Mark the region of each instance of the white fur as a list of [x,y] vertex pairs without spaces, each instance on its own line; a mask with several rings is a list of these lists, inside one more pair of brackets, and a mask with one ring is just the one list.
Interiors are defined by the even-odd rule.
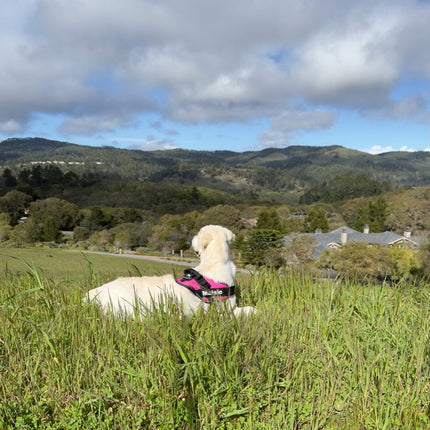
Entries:
[[[106,310],[112,310],[116,315],[127,314],[132,314],[136,311],[143,313],[148,309],[166,306],[166,302],[170,299],[176,304],[181,306],[184,314],[188,315],[201,308],[208,310],[211,305],[201,300],[186,288],[177,284],[173,276],[169,274],[164,276],[148,277],[127,277],[119,278],[87,292],[87,300],[95,300]],[[234,284],[236,266],[230,259],[229,244],[235,240],[235,235],[229,230],[223,227],[214,225],[207,225],[201,229],[192,241],[192,246],[200,258],[200,264],[194,269],[204,276],[230,286]],[[236,307],[236,296],[232,296],[225,300],[227,306],[236,314],[251,314],[256,310],[251,307]]]

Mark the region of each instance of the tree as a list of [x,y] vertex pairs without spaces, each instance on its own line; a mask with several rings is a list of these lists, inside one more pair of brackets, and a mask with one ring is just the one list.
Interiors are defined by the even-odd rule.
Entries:
[[89,232],[87,228],[79,226],[76,226],[73,231],[73,239],[76,241],[83,241],[88,239],[89,237]]
[[1,214],[0,212],[0,241],[5,241],[9,239],[9,234],[11,230],[10,221],[10,216],[6,213],[2,212]]
[[148,244],[148,237],[151,232],[150,226],[146,224],[138,223],[123,223],[116,226],[109,230],[109,232],[113,238],[113,242],[117,248],[128,249],[132,249],[145,246]]
[[242,227],[242,223],[240,213],[238,209],[232,206],[226,205],[218,205],[208,209],[199,216],[196,222],[195,227],[196,231],[205,225],[214,224],[221,225],[235,232],[239,231]]
[[[419,207],[414,200],[413,202],[402,202],[402,206],[391,210],[386,220],[386,226],[388,230],[394,231],[403,232],[406,226],[409,226],[413,232],[427,229],[425,228],[430,225],[430,215],[427,207]],[[424,201],[424,202],[428,205],[428,201]]]
[[299,216],[294,216],[287,219],[283,220],[283,229],[285,233],[294,232],[302,232],[304,228],[304,218],[303,218]]
[[125,208],[123,214],[123,222],[126,223],[132,223],[142,221],[142,217],[140,213],[137,209],[133,208]]
[[133,240],[132,236],[130,232],[126,230],[122,230],[114,234],[114,237],[113,242],[116,248],[120,250],[124,250],[123,249],[127,250],[131,249]]
[[[59,230],[73,230],[79,219],[79,210],[78,206],[65,200],[57,198],[49,198],[47,199],[41,200],[31,203],[29,213],[34,222],[43,225],[47,219],[52,219],[52,222],[56,224]],[[51,222],[51,228],[53,224]]]
[[349,242],[339,250],[324,250],[321,254],[319,260],[319,264],[324,267],[332,269],[350,278],[360,280],[365,280],[369,282],[376,281],[387,281],[400,282],[407,281],[419,274],[419,259],[416,251],[406,248],[393,248],[375,245],[369,246],[368,244],[360,242]]
[[313,255],[317,242],[317,241],[314,237],[306,235],[297,235],[292,237],[292,238],[288,245],[284,247],[284,256],[286,263],[292,266],[300,267],[313,261]]
[[322,232],[328,232],[329,228],[328,220],[327,219],[326,214],[323,208],[314,208],[309,211],[308,215],[304,218],[303,230],[304,232],[313,233],[318,229],[321,229]]
[[300,203],[309,204],[320,201],[329,203],[353,198],[378,195],[391,189],[391,185],[389,181],[380,182],[371,178],[367,175],[364,174],[353,176],[346,174],[344,175],[340,175],[329,181],[316,186],[305,192],[300,199]]
[[370,247],[367,243],[359,242],[349,242],[339,250],[331,250],[327,249],[322,252],[319,259],[319,264],[323,267],[332,269],[351,279],[358,280],[365,280],[369,282],[385,280],[391,277],[393,267],[390,257],[390,248],[375,245]]
[[60,232],[58,223],[54,217],[50,216],[45,219],[44,219],[42,224],[41,225],[41,239],[46,242],[54,242],[58,241],[61,237],[61,232]]
[[18,184],[23,185],[28,185],[30,182],[31,175],[31,171],[28,169],[22,169],[18,174]]
[[163,224],[158,224],[152,227],[152,233],[149,239],[149,245],[154,249],[162,250],[164,252],[170,252],[176,248],[176,244],[175,235],[171,228],[167,225]]
[[273,230],[278,232],[282,231],[281,221],[278,213],[275,208],[263,208],[259,213],[257,219],[257,226],[256,224],[257,229]]
[[186,250],[190,248],[190,244],[186,237],[184,236],[179,236],[176,243],[176,247],[175,252],[178,252]]
[[15,177],[12,174],[11,170],[7,168],[3,171],[2,177],[1,175],[0,180],[0,190],[3,188],[7,190],[8,189],[15,187],[17,185],[17,181]]
[[97,206],[86,209],[82,211],[82,219],[80,225],[87,228],[91,232],[98,231],[110,228],[114,226],[113,218],[108,209],[106,208]]
[[425,277],[430,278],[430,243],[425,244],[421,246],[421,247],[418,254],[420,270]]
[[278,254],[281,254],[282,238],[283,237],[282,233],[273,230],[259,229],[251,229],[248,233],[244,241],[244,246],[242,250],[243,258],[246,263],[258,265],[275,265],[273,264],[276,260],[278,266],[279,262]]
[[368,224],[372,232],[381,232],[385,231],[385,225],[388,214],[388,204],[386,200],[383,196],[379,196],[375,201],[370,201],[368,209],[369,211],[369,220]]
[[18,246],[22,246],[26,244],[32,244],[39,240],[40,236],[40,229],[38,225],[33,222],[32,222],[31,218],[24,223],[16,225],[10,232],[9,236],[11,242]]
[[112,238],[110,233],[106,230],[101,230],[103,231],[97,231],[90,236],[89,240],[91,244],[97,247],[97,249],[100,249],[105,251],[109,249],[109,245],[111,244],[111,240]]
[[370,218],[369,214],[368,205],[365,206],[363,206],[359,207],[353,217],[353,223],[351,224],[354,229],[358,231],[363,231],[364,227],[367,223],[371,232],[373,232],[373,228],[369,225]]
[[11,225],[15,225],[21,217],[25,215],[26,210],[28,209],[29,205],[33,198],[29,195],[20,191],[12,190],[0,198],[0,212],[6,212],[10,217],[11,221]]
[[395,281],[406,281],[410,279],[418,273],[419,267],[419,261],[418,257],[417,252],[410,249],[404,248],[390,248],[390,257],[393,267],[391,275],[391,279]]
[[383,196],[379,196],[377,199],[361,201],[361,205],[357,207],[355,212],[349,216],[349,222],[352,227],[357,230],[362,231],[365,224],[368,224],[371,232],[381,232],[385,231],[388,214],[388,204],[386,200]]

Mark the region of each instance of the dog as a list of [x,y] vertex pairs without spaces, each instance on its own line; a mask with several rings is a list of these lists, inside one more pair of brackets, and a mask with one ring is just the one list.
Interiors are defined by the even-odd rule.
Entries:
[[235,240],[235,235],[227,228],[217,225],[206,225],[192,238],[192,247],[201,260],[198,266],[193,269],[186,269],[182,278],[176,279],[170,274],[161,276],[127,277],[119,278],[89,291],[86,296],[87,300],[96,302],[106,311],[111,311],[116,315],[135,315],[136,311],[143,316],[146,311],[157,308],[165,308],[170,299],[174,304],[179,306],[185,317],[201,309],[207,312],[213,303],[225,303],[228,309],[236,315],[248,315],[257,311],[252,307],[237,307],[234,280],[237,266],[230,260],[229,244]]

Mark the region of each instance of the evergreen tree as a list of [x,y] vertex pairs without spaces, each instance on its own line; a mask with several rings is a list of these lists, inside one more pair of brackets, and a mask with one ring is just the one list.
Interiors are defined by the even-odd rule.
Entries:
[[[270,261],[279,260],[276,255],[281,254],[280,249],[282,245],[282,234],[274,230],[260,229],[251,229],[245,239],[242,251],[245,262],[249,264],[262,265],[271,265],[268,256],[270,256]],[[273,251],[278,251],[278,253],[274,253]]]
[[114,224],[113,219],[107,208],[101,207],[92,207],[88,210],[84,211],[84,217],[80,224],[82,226],[87,228],[91,232],[104,230],[104,229],[113,227]]
[[47,217],[44,221],[41,227],[41,237],[43,241],[48,242],[55,242],[59,240],[61,236],[57,221],[52,217]]
[[263,208],[259,213],[257,219],[257,229],[273,230],[279,232],[282,230],[281,221],[278,213],[275,208]]
[[7,168],[3,172],[0,183],[7,189],[10,189],[16,186],[17,185],[17,181],[15,177],[12,174],[11,170]]
[[303,232],[314,233],[318,228],[323,232],[328,232],[329,228],[328,220],[327,219],[326,214],[323,208],[315,208],[310,210],[308,214],[304,219]]
[[385,226],[388,214],[388,205],[386,200],[383,196],[379,196],[374,202],[369,202],[369,226],[373,232],[381,232],[385,231]]
[[365,224],[368,224],[371,232],[381,232],[385,231],[386,227],[386,223],[388,215],[388,205],[386,200],[383,196],[379,196],[376,200],[370,201],[364,205],[358,208],[353,218],[352,227],[358,231],[362,231]]
[[[353,223],[351,224],[352,228],[358,231],[363,231],[365,225],[368,224],[370,229],[371,228],[369,224],[369,214],[368,205],[364,206],[362,206],[357,209],[357,211],[354,215],[353,219]],[[371,231],[373,232],[373,228]]]

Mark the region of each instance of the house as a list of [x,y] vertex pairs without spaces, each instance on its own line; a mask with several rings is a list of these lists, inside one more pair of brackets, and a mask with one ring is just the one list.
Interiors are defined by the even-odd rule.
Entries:
[[[306,236],[316,238],[316,244],[313,255],[314,260],[318,258],[324,249],[339,249],[348,242],[364,242],[370,245],[378,245],[390,247],[396,246],[399,247],[408,247],[412,249],[417,249],[418,247],[417,239],[412,238],[410,228],[406,229],[403,235],[399,235],[395,233],[387,231],[382,233],[370,233],[368,225],[364,227],[363,233],[348,227],[341,227],[328,233],[323,233],[317,230],[315,233],[304,233],[299,236]],[[283,239],[286,246],[292,240],[292,236],[285,236]]]

